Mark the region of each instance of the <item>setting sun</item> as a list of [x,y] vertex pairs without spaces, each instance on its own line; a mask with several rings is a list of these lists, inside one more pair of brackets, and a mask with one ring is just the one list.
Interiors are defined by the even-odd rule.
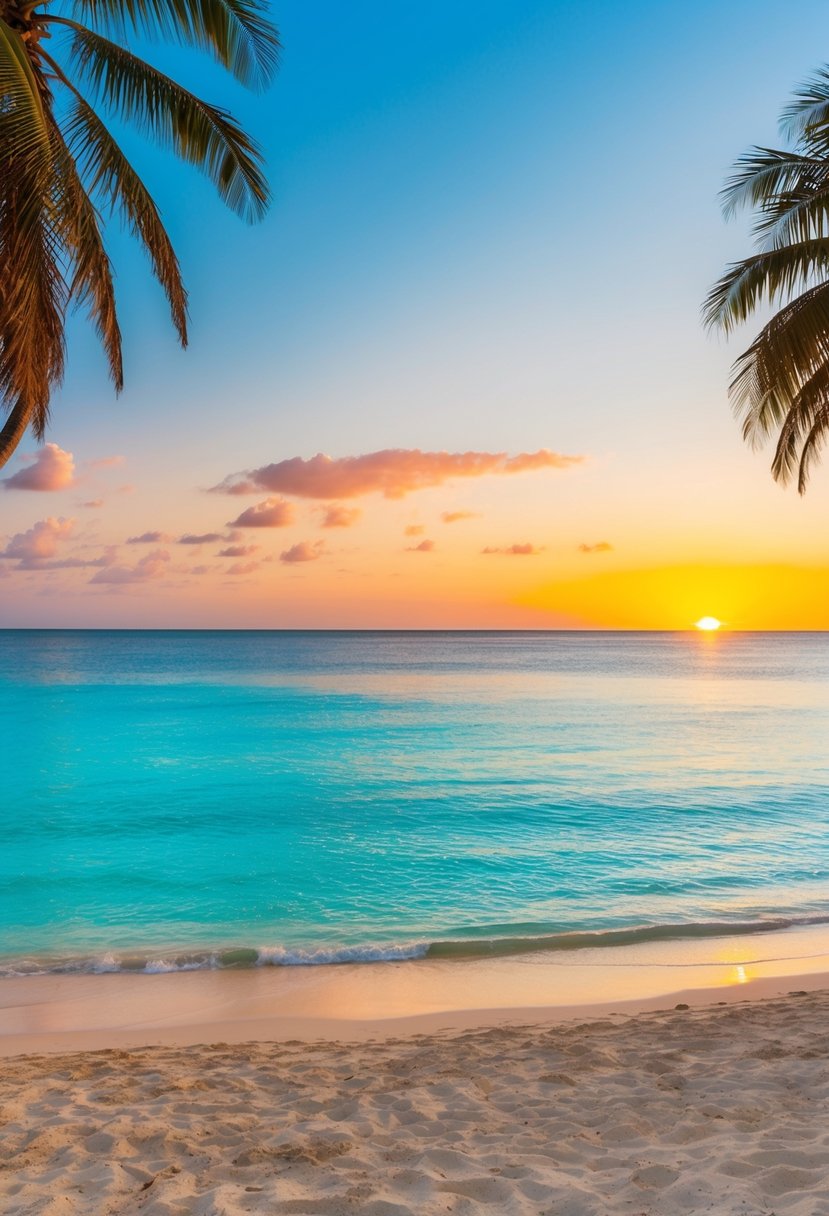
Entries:
[[721,626],[721,622],[717,618],[710,616],[704,616],[695,622],[695,628],[704,631],[713,631],[718,630]]

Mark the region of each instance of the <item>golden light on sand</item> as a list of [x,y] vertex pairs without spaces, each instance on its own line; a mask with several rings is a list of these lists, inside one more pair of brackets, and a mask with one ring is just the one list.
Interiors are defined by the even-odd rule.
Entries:
[[721,621],[714,617],[710,616],[704,616],[695,622],[695,627],[699,630],[709,632],[718,630],[721,626]]

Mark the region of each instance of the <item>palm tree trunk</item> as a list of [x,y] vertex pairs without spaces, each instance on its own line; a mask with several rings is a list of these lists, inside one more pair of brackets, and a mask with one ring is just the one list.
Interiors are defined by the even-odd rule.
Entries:
[[24,435],[31,419],[32,411],[31,405],[19,399],[9,415],[0,433],[0,469],[4,466],[13,454]]

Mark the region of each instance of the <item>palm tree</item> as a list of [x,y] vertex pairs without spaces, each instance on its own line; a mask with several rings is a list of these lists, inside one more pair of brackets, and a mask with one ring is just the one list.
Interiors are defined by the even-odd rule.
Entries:
[[774,478],[785,484],[796,476],[799,493],[805,492],[811,466],[829,435],[829,68],[822,69],[800,89],[781,116],[781,130],[792,150],[755,147],[738,160],[722,194],[727,217],[746,206],[755,210],[756,254],[732,265],[711,291],[704,306],[705,321],[727,333],[765,305],[777,309],[747,350],[735,362],[729,391],[737,416],[742,418],[744,438],[757,447],[775,433],[776,446],[771,467]]
[[178,261],[155,202],[108,127],[106,117],[129,122],[191,164],[198,166],[213,182],[224,203],[249,221],[262,217],[270,199],[259,150],[228,112],[201,99],[127,49],[130,36],[163,39],[205,50],[247,87],[265,87],[275,72],[279,47],[277,30],[266,17],[261,0],[57,0],[52,11],[52,0],[0,0],[0,406],[8,416],[0,434],[0,466],[5,464],[30,425],[40,440],[46,431],[51,394],[63,377],[66,311],[73,305],[85,306],[104,347],[116,392],[123,384],[122,355],[111,264],[104,245],[102,207],[108,215],[117,214],[143,246],[168,302],[181,346],[187,345],[187,298]]

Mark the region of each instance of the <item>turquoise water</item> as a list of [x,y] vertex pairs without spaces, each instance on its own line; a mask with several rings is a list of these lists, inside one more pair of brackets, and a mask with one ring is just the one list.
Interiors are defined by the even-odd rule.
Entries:
[[603,934],[608,945],[649,936],[677,937],[829,916],[829,638],[820,634],[373,633],[0,631],[0,735],[4,756],[0,861],[0,972],[296,963],[499,951],[566,944],[573,933]]

